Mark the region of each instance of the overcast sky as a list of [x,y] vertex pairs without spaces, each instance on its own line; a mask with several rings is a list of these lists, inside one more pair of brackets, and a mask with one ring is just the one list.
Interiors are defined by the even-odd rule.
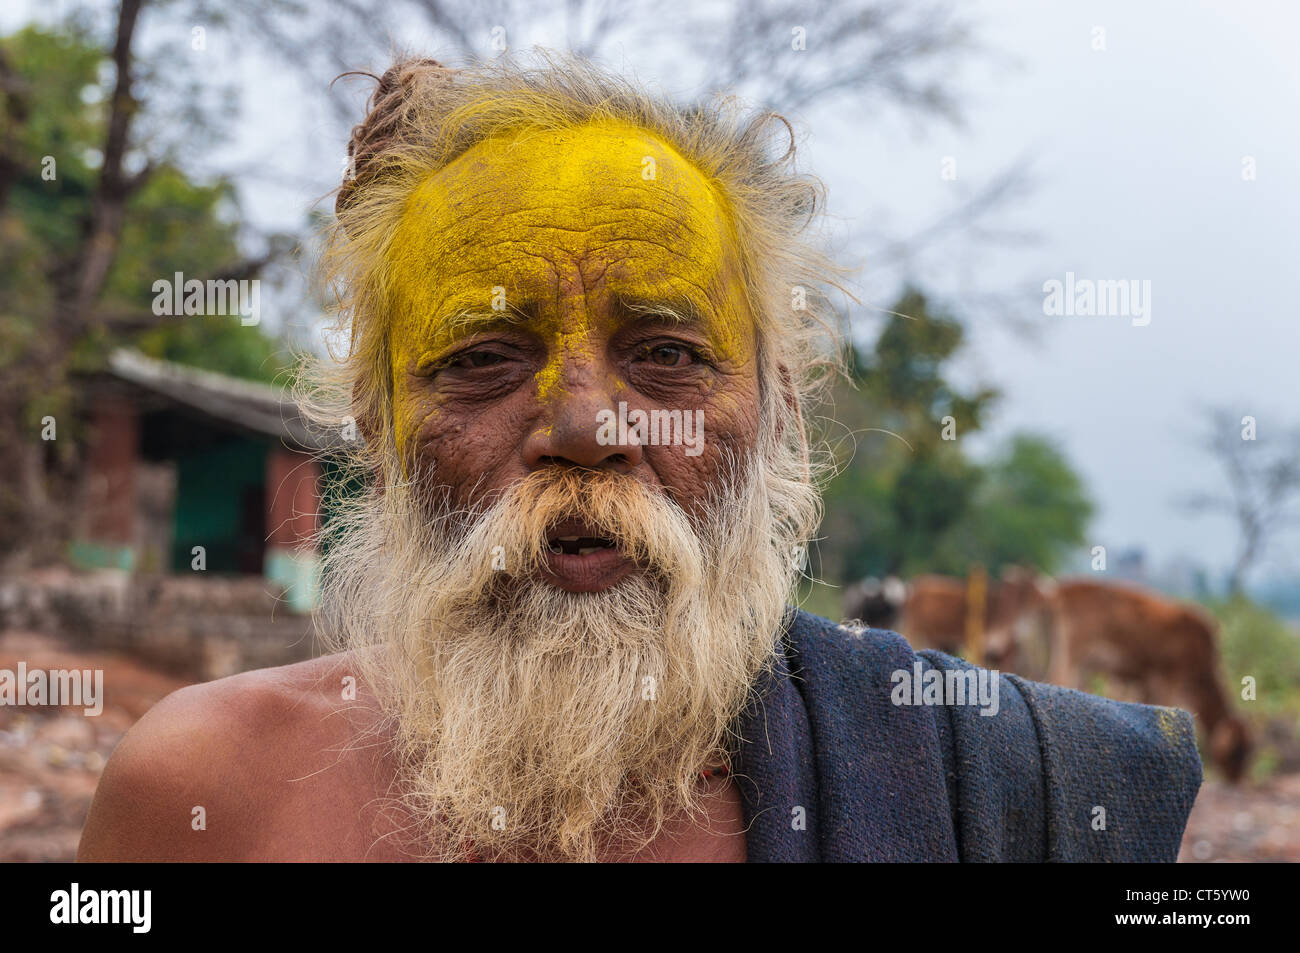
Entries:
[[[1034,242],[1019,246],[965,242],[931,252],[911,273],[972,324],[973,347],[962,368],[963,379],[986,378],[1006,392],[989,437],[1026,429],[1053,436],[1082,474],[1099,508],[1090,537],[1112,551],[1141,545],[1156,566],[1183,557],[1221,570],[1232,557],[1236,533],[1228,521],[1184,516],[1174,501],[1191,492],[1217,489],[1222,476],[1193,445],[1202,403],[1226,404],[1257,419],[1261,442],[1279,427],[1300,425],[1295,383],[1300,371],[1300,333],[1294,288],[1300,242],[1300,4],[1254,0],[1211,2],[977,0],[961,7],[980,22],[982,42],[999,56],[959,77],[965,124],[917,126],[889,116],[863,117],[851,109],[812,110],[800,118],[807,136],[805,165],[825,180],[841,234],[885,224],[901,236],[946,212],[1021,156],[1032,160],[1034,190],[1000,215],[999,222],[1035,233]],[[263,227],[299,227],[309,206],[339,180],[347,128],[288,69],[214,34],[207,67],[241,83],[242,119],[211,157],[215,169],[242,166],[255,173],[239,179],[245,205]],[[1150,282],[1149,323],[1139,327],[1127,316],[1056,316],[1043,314],[1043,283],[1071,272],[1079,279]],[[610,61],[674,92],[688,92],[694,65],[644,53],[651,44],[630,44]],[[858,279],[863,299],[882,306],[897,287],[898,270],[876,271],[868,258]],[[962,300],[974,289],[1017,295],[1016,324]],[[1293,534],[1259,575],[1300,573],[1300,545]],[[12,29],[36,6],[19,3],[0,14],[0,25]],[[524,43],[556,41],[543,29],[522,38]],[[816,52],[817,23],[808,22],[808,51]],[[1256,178],[1243,180],[1243,157],[1252,157]],[[399,41],[421,50],[418,30]],[[941,174],[948,156],[957,180]],[[1039,329],[1031,342],[1015,328]]]
[[[871,174],[858,179],[857,188],[870,189],[873,178],[887,182],[899,206],[910,209],[944,202],[937,156],[954,154],[960,171],[978,175],[1026,149],[1034,154],[1037,188],[1022,208],[1043,244],[990,261],[999,276],[1040,294],[1043,282],[1071,271],[1081,277],[1151,281],[1151,323],[1140,327],[1121,317],[1049,317],[1028,308],[1026,316],[1050,326],[1040,349],[1025,347],[988,327],[978,339],[978,362],[1008,393],[995,430],[1026,428],[1058,435],[1101,506],[1092,536],[1107,546],[1141,545],[1159,562],[1183,555],[1219,567],[1230,559],[1236,536],[1228,522],[1189,519],[1171,504],[1181,493],[1217,487],[1220,476],[1191,445],[1202,402],[1226,403],[1258,419],[1261,441],[1271,428],[1300,423],[1296,386],[1300,341],[1294,281],[1300,250],[1300,9],[1294,3],[1238,2],[986,3],[989,42],[1020,57],[1024,67],[974,91],[968,132],[920,143],[871,141]],[[1297,571],[1294,535],[1273,561],[1274,570]],[[1242,156],[1254,156],[1257,179],[1242,181]],[[1090,48],[1096,26],[1105,28],[1106,51]]]

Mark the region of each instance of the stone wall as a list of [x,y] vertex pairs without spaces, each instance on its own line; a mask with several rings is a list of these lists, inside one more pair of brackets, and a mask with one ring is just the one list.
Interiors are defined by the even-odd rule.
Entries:
[[30,630],[59,636],[75,647],[122,652],[160,668],[198,680],[208,680],[255,668],[286,664],[312,657],[316,652],[312,615],[292,612],[279,589],[261,577],[236,577],[132,574],[115,570],[76,572],[61,569],[38,571],[0,578],[0,629]]

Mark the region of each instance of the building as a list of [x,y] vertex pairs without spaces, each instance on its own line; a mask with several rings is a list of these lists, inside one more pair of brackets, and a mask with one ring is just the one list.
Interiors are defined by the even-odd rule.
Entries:
[[89,419],[87,498],[71,553],[73,564],[81,568],[114,568],[139,573],[204,573],[263,577],[284,590],[284,599],[294,610],[305,611],[314,606],[318,573],[317,528],[321,498],[322,460],[328,456],[328,442],[309,432],[289,397],[278,388],[149,358],[128,349],[112,353],[105,371],[85,380]]

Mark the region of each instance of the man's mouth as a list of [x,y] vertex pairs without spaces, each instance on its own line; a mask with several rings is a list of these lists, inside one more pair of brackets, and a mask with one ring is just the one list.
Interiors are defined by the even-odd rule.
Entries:
[[566,520],[552,527],[547,537],[546,573],[549,581],[561,588],[573,592],[593,592],[609,588],[635,569],[635,563],[622,552],[612,538],[601,535],[599,529],[581,520]]
[[602,549],[607,549],[615,547],[613,541],[605,538],[582,536],[564,536],[548,538],[548,544],[552,553],[584,556]]

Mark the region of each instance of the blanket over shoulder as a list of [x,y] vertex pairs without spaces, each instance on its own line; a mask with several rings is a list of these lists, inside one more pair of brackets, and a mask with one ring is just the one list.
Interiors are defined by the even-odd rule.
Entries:
[[[736,730],[740,738],[734,772],[744,802],[748,858],[752,861],[1173,861],[1202,776],[1191,715],[1182,710],[1119,702],[1006,674],[983,675],[972,665],[935,651],[915,652],[896,632],[850,629],[793,608],[787,615],[776,663],[758,687]],[[997,679],[997,713],[989,717],[973,704],[898,704],[900,675],[935,670]]]

